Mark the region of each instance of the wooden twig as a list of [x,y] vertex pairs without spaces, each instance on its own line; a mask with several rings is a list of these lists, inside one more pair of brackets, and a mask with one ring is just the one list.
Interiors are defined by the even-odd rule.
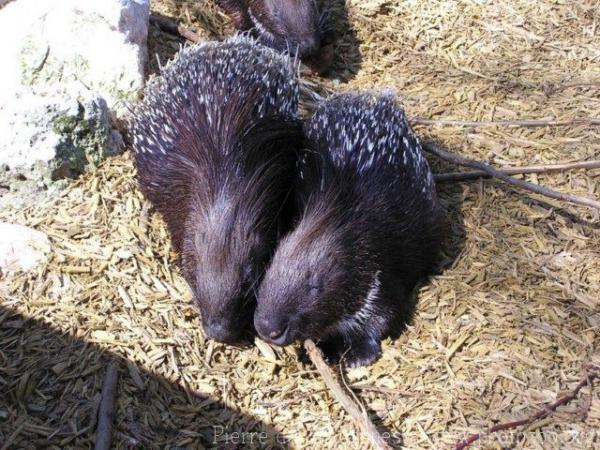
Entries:
[[[514,167],[502,168],[496,169],[507,175],[529,174],[536,173],[546,173],[566,171],[582,169],[595,169],[600,168],[600,160],[595,160],[591,161],[586,161],[541,165]],[[481,171],[461,172],[454,172],[439,174],[435,174],[435,181],[439,183],[443,182],[471,180],[475,179],[492,177],[488,173]]]
[[312,340],[306,340],[304,345],[311,360],[335,398],[358,425],[368,438],[374,448],[378,450],[391,450],[391,448],[386,442],[367,415],[366,411],[357,404],[337,380],[332,371],[324,360],[320,350]]
[[[571,392],[553,403],[545,407],[532,416],[528,418],[521,420],[500,424],[490,428],[486,432],[473,434],[456,444],[453,450],[463,450],[483,437],[498,431],[504,431],[530,424],[547,416],[555,412],[558,407],[565,405],[575,399],[579,392],[584,386],[588,385],[593,389],[593,380],[599,376],[597,370],[587,374]],[[591,367],[596,370],[599,367]]]
[[165,17],[152,14],[149,19],[151,24],[157,25],[161,30],[165,32],[185,39],[194,43],[199,43],[202,39],[199,35],[185,27],[174,21]]
[[560,192],[522,180],[514,178],[487,164],[479,161],[469,159],[443,150],[436,144],[430,142],[422,145],[424,150],[444,160],[457,165],[468,167],[485,172],[492,177],[499,179],[511,185],[551,198],[600,210],[600,201],[593,199]]
[[442,119],[430,119],[415,117],[410,119],[411,125],[434,125],[458,127],[471,127],[494,126],[519,127],[539,127],[585,125],[600,125],[600,118],[579,117],[563,120],[550,119],[548,120],[519,120],[475,121],[448,120]]
[[[413,397],[416,395],[401,390],[364,384],[355,384],[350,385],[350,389],[355,390],[380,393],[382,394],[396,397],[400,396],[405,397]],[[301,393],[289,399],[270,402],[262,402],[261,405],[265,407],[274,408],[300,403],[310,397],[322,393],[328,389],[324,388],[322,389],[318,389],[308,392]]]
[[110,450],[111,446],[112,430],[115,415],[114,406],[118,377],[118,363],[114,361],[109,364],[103,381],[100,404],[98,411],[98,424],[96,432],[95,450]]
[[548,95],[553,94],[559,91],[570,88],[583,87],[600,87],[600,82],[573,82],[575,83],[570,83],[554,85],[544,88],[544,92]]
[[350,385],[352,389],[370,392],[374,392],[388,395],[393,396],[411,397],[415,397],[415,394],[407,392],[402,390],[377,386],[373,385],[359,384]]

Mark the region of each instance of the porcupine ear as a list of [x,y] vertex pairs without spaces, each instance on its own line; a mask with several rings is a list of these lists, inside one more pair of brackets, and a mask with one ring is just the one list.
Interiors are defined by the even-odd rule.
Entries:
[[247,7],[244,5],[243,0],[216,0],[217,5],[223,9],[227,15],[231,17],[234,22],[235,28],[241,31],[245,31],[249,30],[254,26],[248,14]]

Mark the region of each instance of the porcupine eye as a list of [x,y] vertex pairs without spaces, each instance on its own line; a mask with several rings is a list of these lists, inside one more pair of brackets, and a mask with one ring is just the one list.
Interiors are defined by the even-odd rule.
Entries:
[[240,270],[240,277],[242,285],[242,291],[245,292],[251,288],[252,284],[253,273],[252,268],[252,264],[250,263],[242,266]]
[[307,272],[306,277],[306,284],[309,295],[316,296],[321,290],[322,284],[320,279],[315,273],[311,272]]

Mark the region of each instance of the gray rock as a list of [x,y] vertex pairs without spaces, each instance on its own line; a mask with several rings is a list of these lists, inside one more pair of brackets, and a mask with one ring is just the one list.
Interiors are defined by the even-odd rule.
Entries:
[[118,153],[122,147],[122,139],[110,121],[123,114],[126,103],[138,97],[143,86],[149,11],[149,0],[43,0],[19,0],[9,3],[0,10],[0,60],[2,64],[2,88],[0,92],[0,207],[8,205],[19,207],[38,202],[57,193],[68,180],[95,166],[108,156]]
[[52,197],[66,185],[65,180],[75,178],[89,168],[94,168],[105,158],[120,152],[123,144],[120,134],[111,126],[106,102],[100,97],[92,98],[82,102],[74,99],[48,98],[30,94],[19,96],[19,102],[12,103],[0,110],[0,174],[0,206],[13,206],[19,208]]

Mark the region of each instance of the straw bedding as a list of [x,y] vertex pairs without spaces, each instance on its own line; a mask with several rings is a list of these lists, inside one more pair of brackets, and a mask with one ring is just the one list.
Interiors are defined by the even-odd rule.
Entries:
[[[366,443],[297,347],[275,350],[263,344],[238,348],[207,342],[170,248],[164,222],[146,206],[136,186],[130,155],[125,153],[78,180],[58,200],[24,211],[0,211],[0,220],[16,221],[47,232],[54,246],[50,262],[35,273],[0,280],[0,448],[89,448],[93,442],[101,383],[109,359],[119,359],[121,370],[116,411],[115,448],[366,448]],[[600,363],[600,220],[596,211],[557,204],[489,181],[439,186],[451,228],[439,272],[420,290],[413,322],[399,339],[385,342],[383,357],[374,366],[346,371],[346,378],[390,443],[399,448],[422,449],[450,448],[467,433],[483,430],[496,423],[528,417],[576,385],[591,362]],[[316,81],[333,89],[394,87],[411,116],[465,120],[591,117],[600,115],[600,46],[597,2],[408,0],[349,0],[345,13],[339,0],[331,1],[339,26],[353,26],[341,34],[333,77]],[[589,159],[600,156],[600,129],[582,125],[573,127],[511,128],[418,127],[416,131],[454,151],[502,166]],[[484,438],[480,448],[594,448],[600,446],[600,391],[585,387],[576,399],[550,417],[519,429]],[[152,10],[178,20],[208,39],[230,31],[227,19],[210,4],[189,1],[155,0]],[[526,176],[531,181],[580,195],[600,196],[600,171]],[[177,40],[152,28],[150,39],[151,71],[157,71],[156,53],[164,63],[179,45]],[[436,171],[452,168],[431,160]]]

